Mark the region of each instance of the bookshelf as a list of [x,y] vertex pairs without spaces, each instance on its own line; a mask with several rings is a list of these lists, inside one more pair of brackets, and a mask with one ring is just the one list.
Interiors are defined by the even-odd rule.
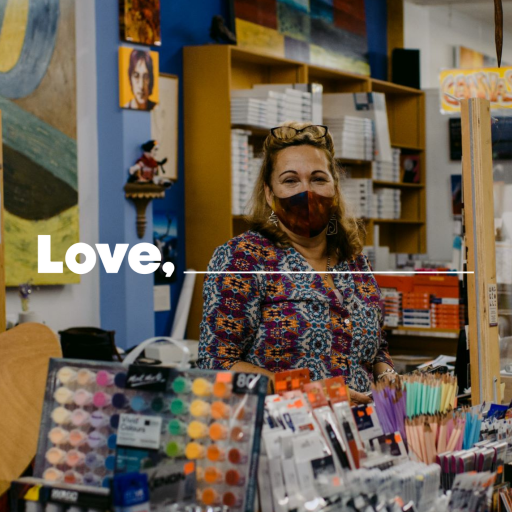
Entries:
[[[392,187],[402,189],[402,218],[397,220],[379,219],[365,219],[367,233],[366,244],[373,244],[373,227],[378,224],[380,231],[380,244],[389,246],[391,252],[426,253],[425,136],[424,92],[363,76],[306,64],[283,58],[262,55],[229,45],[184,47],[185,159],[185,195],[186,255],[187,267],[205,271],[215,248],[248,229],[244,217],[231,215],[231,146],[230,89],[247,89],[258,83],[321,83],[325,93],[342,92],[381,92],[386,94],[391,145],[420,158],[421,180],[419,184],[393,183],[374,181],[374,187]],[[202,279],[197,279],[189,318],[188,335],[189,339],[198,339],[202,308]],[[371,178],[371,162],[358,160],[340,160],[340,164],[349,168],[355,177]],[[254,128],[252,138],[255,145],[262,142],[269,130]]]

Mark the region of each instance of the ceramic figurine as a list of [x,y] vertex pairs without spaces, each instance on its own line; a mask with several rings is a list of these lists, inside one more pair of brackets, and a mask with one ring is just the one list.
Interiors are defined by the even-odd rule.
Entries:
[[167,178],[160,175],[164,173],[163,165],[167,162],[167,157],[160,161],[157,160],[158,142],[154,140],[150,140],[140,146],[144,153],[129,170],[130,174],[128,182],[142,184],[146,183],[160,185],[166,187],[171,186],[171,181]]

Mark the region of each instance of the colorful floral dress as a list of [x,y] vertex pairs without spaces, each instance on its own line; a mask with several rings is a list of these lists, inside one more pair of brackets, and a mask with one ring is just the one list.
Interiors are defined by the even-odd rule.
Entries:
[[280,272],[314,271],[304,257],[293,247],[281,249],[257,232],[248,231],[216,249],[207,270],[213,272],[228,272],[206,274],[203,290],[204,306],[200,337],[198,367],[208,369],[229,369],[236,363],[242,361],[277,372],[295,368],[309,368],[313,381],[332,376],[344,376],[352,389],[362,392],[368,391],[373,380],[373,365],[382,362],[392,366],[382,329],[383,317],[380,300],[380,291],[373,275],[347,272],[371,272],[367,257],[361,254],[353,261],[342,261],[333,268],[337,273],[332,275],[338,294],[327,285],[321,274],[285,274]]

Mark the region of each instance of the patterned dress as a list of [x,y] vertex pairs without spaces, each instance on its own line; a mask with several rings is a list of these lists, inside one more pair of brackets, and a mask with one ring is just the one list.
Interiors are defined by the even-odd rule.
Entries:
[[[242,361],[276,372],[294,368],[309,368],[313,381],[332,376],[344,376],[352,389],[362,392],[368,391],[373,380],[373,365],[381,361],[392,366],[382,328],[383,318],[380,301],[380,291],[372,274],[351,274],[346,271],[371,271],[367,257],[361,254],[355,260],[339,262],[333,269],[339,273],[332,275],[338,293],[328,287],[320,274],[264,274],[256,271],[314,271],[304,257],[293,247],[281,249],[258,233],[250,231],[232,239],[215,250],[208,271],[227,271],[231,273],[206,275],[203,290],[204,306],[200,337],[198,367],[206,369],[229,369],[236,363]],[[242,275],[239,271],[255,271]]]

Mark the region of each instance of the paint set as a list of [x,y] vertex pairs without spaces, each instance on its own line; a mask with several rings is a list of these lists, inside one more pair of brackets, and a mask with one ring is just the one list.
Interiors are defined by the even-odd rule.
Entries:
[[[252,511],[255,494],[255,480],[267,380],[263,375],[196,370],[180,370],[164,367],[134,365],[127,367],[122,364],[60,359],[52,359],[50,363],[34,476],[42,477],[48,482],[108,487],[114,474],[144,472],[148,474],[152,499],[159,494],[162,501],[171,495],[180,502],[194,502],[202,506],[224,506],[245,511]],[[159,483],[173,484],[172,491],[157,488]]]

